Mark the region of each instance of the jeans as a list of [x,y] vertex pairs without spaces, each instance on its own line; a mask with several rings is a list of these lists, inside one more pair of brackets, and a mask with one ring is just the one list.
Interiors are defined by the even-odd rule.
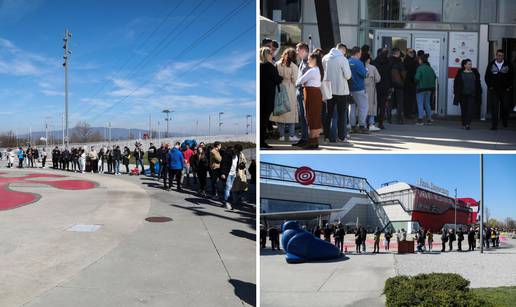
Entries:
[[373,126],[375,123],[375,116],[371,115],[368,115],[368,121],[367,121],[369,126]]
[[340,140],[346,139],[347,131],[348,107],[347,97],[343,95],[334,95],[332,99],[328,100],[327,105],[327,112],[326,121],[324,121],[324,127],[325,137],[329,139],[331,143],[332,142],[336,142],[337,135]]
[[186,176],[185,181],[186,182],[184,183],[189,184],[189,180],[191,171],[191,166],[189,164],[185,164],[183,170],[184,170],[185,178]]
[[119,174],[120,172],[120,162],[119,160],[115,160],[114,163],[114,172],[115,174]]
[[235,175],[228,175],[226,181],[224,193],[224,201],[226,201],[226,203],[229,199],[231,191],[235,177]]
[[145,172],[144,171],[144,168],[143,159],[137,159],[136,162],[136,167],[138,168],[139,165],[141,165],[141,173]]
[[295,135],[295,124],[293,123],[280,123],[278,122],[277,124],[280,137],[284,137],[285,135],[285,127],[288,127],[290,137],[294,137]]
[[305,115],[304,104],[304,98],[303,89],[298,87],[297,92],[298,109],[299,113],[299,121],[301,129],[301,140],[303,141],[307,141],[308,139],[308,127]]
[[[172,188],[172,184],[174,179],[176,180],[177,188],[179,190],[181,190],[181,181],[182,169],[168,169],[168,179],[169,183],[168,187],[171,188]],[[167,186],[167,184],[165,180],[164,185],[166,188]]]
[[364,90],[359,91],[351,92],[351,96],[354,98],[355,103],[351,105],[350,118],[350,122],[351,126],[356,126],[356,122],[357,112],[358,110],[358,122],[359,126],[364,127],[366,126],[366,121],[368,110],[368,99],[367,95]]
[[220,176],[221,172],[220,169],[213,169],[210,173],[211,188],[211,192],[213,196],[219,195],[218,183]]
[[395,102],[396,107],[397,111],[398,120],[402,120],[404,116],[404,92],[402,88],[394,88],[393,99]]
[[417,93],[418,118],[421,121],[424,117],[424,112],[426,112],[427,118],[429,120],[431,119],[432,115],[432,113],[430,105],[431,91],[422,91]]

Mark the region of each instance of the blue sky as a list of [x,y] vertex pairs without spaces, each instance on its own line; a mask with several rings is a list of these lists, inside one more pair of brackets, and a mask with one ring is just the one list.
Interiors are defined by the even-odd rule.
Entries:
[[[218,130],[218,112],[224,112],[222,132],[232,133],[237,129],[244,132],[247,114],[255,115],[255,1],[247,0],[229,1],[194,0],[190,1],[168,0],[134,1],[78,1],[0,0],[0,132],[15,128],[18,133],[27,133],[30,125],[34,131],[43,129],[46,116],[56,129],[60,129],[64,98],[64,70],[62,66],[64,28],[69,28],[73,35],[69,45],[71,51],[69,75],[70,127],[74,126],[79,120],[85,120],[93,126],[105,126],[109,120],[114,127],[148,128],[148,115],[152,113],[154,130],[159,119],[163,128],[164,116],[160,112],[165,108],[172,109],[171,131],[192,132],[199,120],[199,133],[208,131],[208,116],[212,114],[212,133]],[[207,35],[203,35],[237,8],[242,8],[217,29]],[[232,43],[227,44],[241,33],[242,35]]]
[[[293,155],[261,154],[261,161],[293,166],[308,166],[316,170],[340,173],[367,178],[374,188],[378,188],[383,183],[395,180],[411,183],[416,183],[418,178],[422,178],[450,191],[450,195],[454,196],[454,188],[458,189],[458,197],[469,197],[480,200],[480,160],[479,155],[437,154],[430,155],[412,154],[327,154],[321,155],[299,154]],[[485,202],[490,211],[491,216],[497,218],[511,217],[516,219],[516,207],[514,203],[516,199],[516,155],[485,155],[484,162],[484,174]]]

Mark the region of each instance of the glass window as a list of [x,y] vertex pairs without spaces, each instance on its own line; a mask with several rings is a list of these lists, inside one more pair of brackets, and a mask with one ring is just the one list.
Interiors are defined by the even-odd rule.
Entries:
[[261,198],[261,204],[262,212],[268,213],[279,212],[305,211],[316,210],[324,210],[331,209],[331,206],[329,204],[325,204],[305,202],[289,201],[285,200],[265,199]]
[[364,19],[377,20],[400,20],[400,0],[369,0],[366,3],[366,7],[365,11],[367,14]]
[[281,27],[281,48],[282,50],[289,47],[294,47],[294,49],[297,43],[301,42],[301,26],[297,24],[282,24]]
[[479,0],[444,0],[444,21],[451,22],[478,22]]
[[402,7],[402,19],[409,21],[432,21],[436,22],[442,20],[442,0],[404,0]]
[[277,21],[295,22],[299,22],[301,15],[301,0],[261,0],[261,4],[260,6],[262,15],[270,19]]
[[481,11],[480,18],[480,22],[485,23],[492,23],[496,22],[496,14],[497,0],[481,0],[481,4],[480,13]]
[[503,23],[516,23],[516,1],[512,0],[499,0],[498,3],[498,22]]

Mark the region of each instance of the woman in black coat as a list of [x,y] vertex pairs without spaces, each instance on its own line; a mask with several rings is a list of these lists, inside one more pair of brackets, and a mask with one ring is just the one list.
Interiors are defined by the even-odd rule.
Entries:
[[387,100],[392,87],[391,82],[391,64],[388,58],[388,50],[384,48],[379,49],[377,58],[371,64],[376,67],[379,73],[381,78],[380,82],[376,84],[377,96],[378,109],[377,109],[379,124],[379,129],[384,129],[384,123],[386,112]]
[[276,87],[281,83],[283,79],[279,74],[276,68],[272,62],[272,53],[270,47],[262,47],[260,50],[260,112],[261,119],[260,128],[260,148],[272,148],[267,144],[265,142],[265,135],[269,121],[268,119],[274,108],[274,104]]
[[480,105],[482,92],[479,72],[474,68],[472,68],[472,63],[470,59],[464,59],[461,63],[461,68],[458,72],[454,80],[454,105],[458,105],[460,102],[462,125],[464,129],[469,130],[470,128],[474,110]]

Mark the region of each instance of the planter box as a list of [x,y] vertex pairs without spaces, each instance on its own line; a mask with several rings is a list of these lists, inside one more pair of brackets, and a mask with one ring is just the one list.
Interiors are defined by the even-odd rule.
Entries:
[[398,246],[398,253],[402,254],[403,253],[414,253],[414,241],[412,240],[408,240],[406,241],[399,241]]

